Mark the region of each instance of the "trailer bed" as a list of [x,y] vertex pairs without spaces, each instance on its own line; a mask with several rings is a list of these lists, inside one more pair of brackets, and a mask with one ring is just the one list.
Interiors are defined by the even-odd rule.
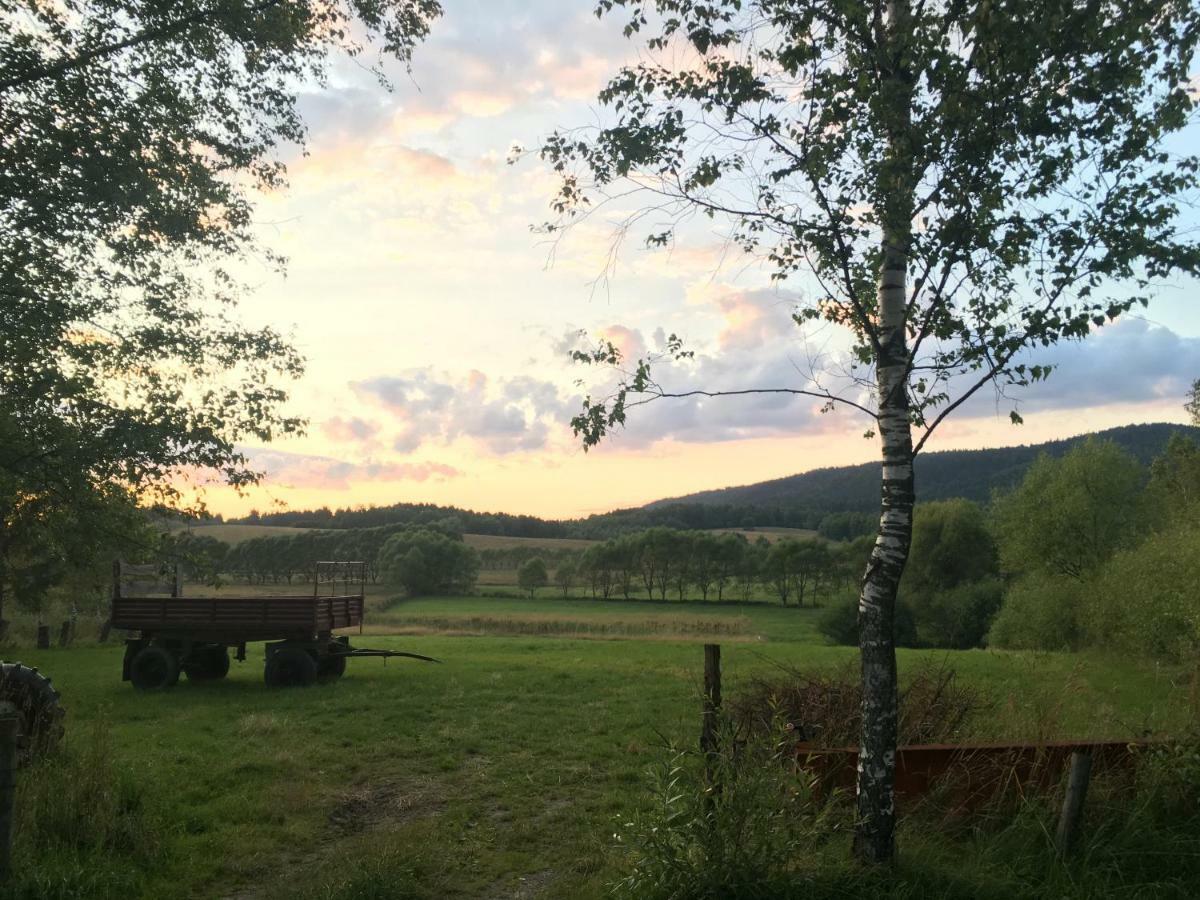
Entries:
[[114,628],[142,631],[144,636],[185,637],[195,640],[233,644],[258,641],[311,639],[316,635],[363,624],[363,594],[326,596],[303,596],[214,597],[113,597],[112,624]]

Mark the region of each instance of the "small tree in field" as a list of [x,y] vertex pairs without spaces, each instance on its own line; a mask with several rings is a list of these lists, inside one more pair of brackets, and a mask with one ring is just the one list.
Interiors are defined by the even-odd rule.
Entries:
[[555,582],[562,590],[564,600],[569,597],[571,588],[574,586],[577,574],[576,565],[574,561],[570,559],[564,559],[555,570]]
[[549,582],[547,569],[543,560],[538,557],[534,557],[521,564],[517,574],[519,587],[529,592],[530,599],[533,599],[536,590],[546,586]]
[[[1041,381],[1051,370],[1028,353],[1064,339],[1078,339],[1151,297],[1155,279],[1200,268],[1200,247],[1177,229],[1178,203],[1194,183],[1199,161],[1168,154],[1162,140],[1188,123],[1194,104],[1187,82],[1200,27],[1200,14],[1189,0],[599,0],[599,13],[628,7],[627,36],[649,34],[639,62],[619,70],[599,97],[612,116],[598,128],[553,134],[540,151],[562,178],[551,231],[602,203],[627,204],[638,191],[647,199],[624,224],[649,223],[648,244],[669,245],[677,224],[698,213],[727,224],[733,241],[769,264],[777,280],[801,279],[813,301],[795,312],[796,323],[827,322],[848,332],[846,390],[816,384],[750,385],[723,393],[789,392],[856,409],[880,438],[882,504],[876,541],[861,584],[858,612],[863,688],[856,851],[864,861],[883,862],[894,855],[894,769],[897,721],[897,684],[893,621],[897,589],[908,556],[915,491],[912,461],[941,423],[984,387],[1002,392]],[[660,357],[636,360],[609,395],[589,398],[572,424],[587,448],[603,439],[635,405],[668,397],[711,396],[721,391],[657,381],[651,365],[665,358],[677,378],[694,363],[674,337]],[[622,355],[610,342],[575,358],[620,368]]]

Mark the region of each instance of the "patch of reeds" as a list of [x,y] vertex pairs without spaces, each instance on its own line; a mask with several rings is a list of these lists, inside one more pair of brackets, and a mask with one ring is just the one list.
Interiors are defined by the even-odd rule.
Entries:
[[737,637],[748,633],[750,622],[744,617],[726,617],[706,616],[691,618],[666,617],[662,618],[615,619],[607,617],[585,618],[558,618],[477,616],[430,616],[408,617],[388,623],[402,629],[407,628],[426,633],[466,634],[516,636],[598,637],[606,638],[651,637]]

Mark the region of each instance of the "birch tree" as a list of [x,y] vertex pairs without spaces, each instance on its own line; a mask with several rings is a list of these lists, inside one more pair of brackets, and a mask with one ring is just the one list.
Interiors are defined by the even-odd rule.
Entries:
[[1063,339],[1081,339],[1135,306],[1146,305],[1157,281],[1174,272],[1196,272],[1199,250],[1178,227],[1178,210],[1197,173],[1197,158],[1170,154],[1163,139],[1188,124],[1194,103],[1187,81],[1200,23],[1189,0],[601,0],[596,13],[623,16],[626,36],[641,42],[638,62],[619,69],[600,94],[600,125],[552,133],[539,152],[560,176],[552,234],[595,209],[634,210],[620,223],[624,233],[643,228],[650,247],[674,242],[681,225],[699,213],[725,226],[732,241],[767,262],[778,282],[800,283],[813,301],[796,310],[796,324],[831,323],[847,330],[851,379],[832,388],[826,381],[717,390],[702,385],[668,383],[654,374],[669,366],[672,383],[688,373],[690,351],[676,337],[657,356],[625,361],[611,342],[576,352],[576,359],[624,371],[611,393],[588,397],[572,424],[587,448],[602,440],[639,404],[671,398],[767,392],[813,397],[866,416],[881,455],[881,512],[874,548],[862,578],[858,614],[864,691],[855,842],[858,857],[876,863],[893,857],[897,673],[893,638],[895,595],[912,540],[913,460],[945,419],[985,389],[1005,399],[1050,375],[1051,367],[1037,352]]

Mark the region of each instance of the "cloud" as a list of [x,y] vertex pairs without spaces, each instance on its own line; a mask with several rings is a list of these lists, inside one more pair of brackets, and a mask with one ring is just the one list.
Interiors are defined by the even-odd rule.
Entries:
[[[1189,385],[1200,373],[1200,338],[1181,336],[1168,328],[1151,324],[1140,318],[1125,315],[1114,324],[1095,330],[1086,340],[1063,342],[1027,355],[1026,362],[1055,366],[1048,380],[1015,394],[1023,412],[1060,409],[1072,409],[1144,402],[1178,401],[1181,406]],[[994,410],[995,398],[990,396],[984,399]]]
[[321,431],[332,440],[340,442],[366,442],[372,439],[380,430],[379,425],[358,417],[353,417],[346,419],[339,417],[332,417],[321,424]]
[[352,383],[351,388],[358,396],[387,410],[400,429],[393,442],[393,450],[409,454],[429,442],[449,443],[461,438],[473,440],[497,456],[546,448],[553,428],[565,425],[568,410],[577,405],[553,383],[529,376],[492,379],[477,369],[457,376],[428,367],[406,371],[398,375],[376,377]]
[[[726,315],[714,346],[694,345],[692,358],[677,360],[662,356],[652,363],[652,377],[665,393],[675,394],[698,390],[717,392],[817,388],[807,374],[810,362],[806,348],[796,340],[799,332],[776,291],[734,292],[713,305]],[[693,443],[708,443],[839,431],[850,426],[847,416],[822,414],[822,399],[782,392],[716,397],[663,397],[629,409],[626,426],[614,440],[625,449],[643,449],[665,440]],[[638,330],[622,326],[622,340],[630,347],[663,349],[664,337],[658,329],[648,342]],[[594,399],[609,395],[615,387],[614,375],[596,370],[588,393]],[[855,399],[855,388],[843,379],[829,378],[827,386],[850,391],[847,395]]]
[[693,285],[687,296],[688,304],[715,309],[720,315],[722,324],[716,340],[718,350],[726,354],[756,351],[764,347],[794,340],[798,332],[791,314],[802,302],[802,295],[796,292],[772,289],[741,289],[721,284]]
[[406,481],[423,482],[430,480],[441,481],[461,476],[461,471],[451,465],[435,462],[352,462],[329,457],[266,449],[248,449],[246,453],[252,466],[265,472],[271,483],[294,488],[345,489],[353,483]]
[[615,324],[599,330],[595,335],[598,340],[610,342],[616,347],[621,354],[622,358],[630,362],[643,358],[647,355],[647,345],[640,332],[622,325]]

